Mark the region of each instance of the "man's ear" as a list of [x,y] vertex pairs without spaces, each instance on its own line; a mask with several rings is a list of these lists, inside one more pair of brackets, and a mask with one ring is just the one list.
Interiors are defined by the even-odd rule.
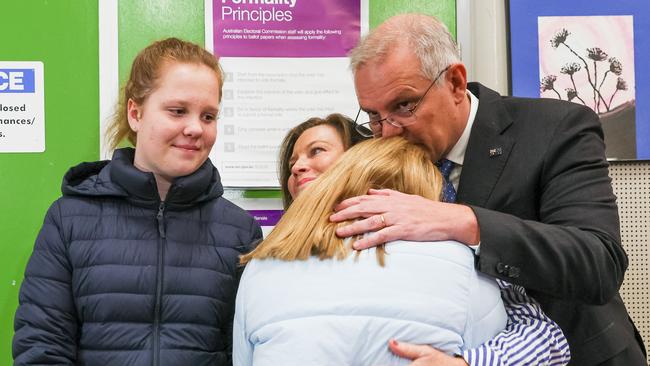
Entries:
[[463,102],[467,97],[466,93],[467,85],[467,72],[465,66],[461,63],[457,63],[450,66],[446,74],[446,78],[450,83],[452,89],[452,93],[457,104]]
[[127,103],[127,116],[128,122],[132,131],[138,132],[139,127],[142,114],[142,110],[141,106],[131,99],[129,99]]

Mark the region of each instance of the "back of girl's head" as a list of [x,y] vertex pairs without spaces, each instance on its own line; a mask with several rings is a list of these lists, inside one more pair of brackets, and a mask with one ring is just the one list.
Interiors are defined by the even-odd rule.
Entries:
[[126,139],[135,146],[137,135],[130,129],[127,118],[127,105],[129,98],[139,105],[143,104],[149,95],[158,87],[157,82],[161,76],[161,72],[166,64],[177,62],[205,65],[214,71],[220,81],[219,90],[220,97],[223,83],[223,74],[217,58],[205,49],[193,43],[175,38],[168,38],[153,43],[140,51],[133,61],[128,79],[122,91],[116,111],[109,127],[108,134],[111,148],[117,147],[122,140]]
[[336,113],[328,115],[326,118],[314,117],[309,119],[292,128],[285,137],[280,147],[279,161],[278,162],[279,179],[283,197],[283,202],[285,210],[290,206],[293,200],[288,190],[287,182],[291,174],[291,166],[289,162],[293,153],[295,144],[299,137],[308,129],[321,125],[328,125],[334,127],[342,141],[345,150],[349,149],[350,147],[367,138],[356,131],[355,124],[353,120],[341,114]]
[[331,223],[329,218],[336,204],[350,197],[366,194],[370,188],[379,189],[393,189],[409,194],[415,194],[435,201],[439,200],[443,179],[424,148],[408,142],[402,137],[369,139],[349,149],[335,165],[313,182],[296,199],[270,234],[255,250],[241,259],[243,264],[254,258],[261,259],[270,257],[285,260],[304,260],[313,255],[318,256],[322,259],[336,257],[340,259],[346,257],[350,250],[343,245],[343,239],[337,237],[335,231],[337,227],[346,223]]

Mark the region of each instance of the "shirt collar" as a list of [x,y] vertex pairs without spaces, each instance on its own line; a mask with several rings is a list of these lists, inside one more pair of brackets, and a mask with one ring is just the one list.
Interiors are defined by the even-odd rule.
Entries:
[[445,158],[453,162],[457,165],[462,166],[464,161],[464,158],[471,130],[477,113],[479,102],[478,98],[475,96],[467,89],[467,93],[470,100],[470,111],[466,125],[464,130],[460,137],[454,146],[450,151]]

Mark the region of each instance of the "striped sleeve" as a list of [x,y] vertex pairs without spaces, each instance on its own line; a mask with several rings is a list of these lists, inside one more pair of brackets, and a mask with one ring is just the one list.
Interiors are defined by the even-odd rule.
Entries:
[[524,288],[497,279],[508,318],[506,328],[492,339],[475,348],[466,350],[461,355],[470,366],[490,366],[541,365],[556,366],[569,364],[570,356],[569,346],[566,339],[559,326],[544,314],[539,304],[533,299],[526,295]]

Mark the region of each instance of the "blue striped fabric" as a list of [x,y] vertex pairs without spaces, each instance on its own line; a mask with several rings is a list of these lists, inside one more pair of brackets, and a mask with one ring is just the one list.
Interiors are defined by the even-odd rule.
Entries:
[[569,364],[570,356],[569,347],[567,341],[558,325],[544,314],[539,304],[533,299],[527,296],[523,287],[514,285],[497,279],[508,318],[506,329],[495,337],[476,348],[467,350],[462,355],[467,363],[472,366],[523,365],[545,365],[552,366]]

